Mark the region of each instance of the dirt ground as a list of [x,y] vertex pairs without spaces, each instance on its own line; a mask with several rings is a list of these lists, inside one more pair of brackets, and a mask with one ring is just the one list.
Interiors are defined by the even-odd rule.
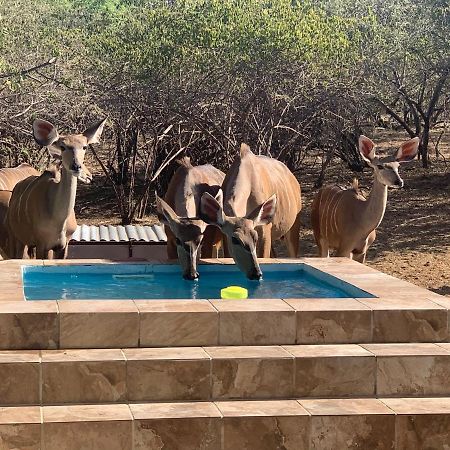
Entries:
[[[431,167],[425,171],[421,166],[421,161],[415,161],[401,166],[400,173],[405,182],[404,188],[399,190],[390,189],[386,214],[378,230],[377,239],[368,251],[367,264],[379,270],[444,295],[450,295],[450,149],[449,136],[439,146],[442,154],[449,160],[448,165],[444,159],[433,159]],[[101,180],[94,185],[80,187],[77,203],[78,223],[103,224],[120,222],[116,211],[112,190]],[[320,169],[320,161],[309,161],[299,175],[303,196],[303,218],[302,223],[300,256],[316,256],[316,249],[310,224],[310,205],[317,190],[314,186]],[[337,183],[343,186],[349,185],[354,175],[341,160],[335,160],[327,171],[325,184]],[[394,131],[378,131],[373,137],[381,152],[393,151],[406,137]],[[368,194],[372,178],[371,173],[368,169],[362,174],[357,174],[363,193]],[[154,222],[155,218],[149,215],[144,222]],[[94,174],[98,173],[98,168],[92,167]]]

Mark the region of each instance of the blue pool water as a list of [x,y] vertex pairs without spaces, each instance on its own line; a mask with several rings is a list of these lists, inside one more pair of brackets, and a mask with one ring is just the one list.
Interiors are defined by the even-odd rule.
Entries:
[[22,270],[25,298],[29,300],[75,299],[205,299],[220,298],[220,289],[230,285],[238,285],[248,289],[250,298],[318,298],[373,297],[372,295],[341,280],[305,264],[265,264],[261,266],[264,275],[262,281],[250,281],[233,265],[199,265],[200,279],[195,281],[182,280],[179,267],[175,265],[131,264],[92,264],[90,265],[50,266],[23,266]]

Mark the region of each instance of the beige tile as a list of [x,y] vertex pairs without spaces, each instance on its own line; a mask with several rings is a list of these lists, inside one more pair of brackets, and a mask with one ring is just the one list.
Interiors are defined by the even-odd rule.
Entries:
[[165,403],[141,405],[137,404],[130,405],[134,420],[134,450],[157,450],[165,448],[172,450],[221,450],[221,430],[220,413],[213,403]]
[[125,349],[124,352],[127,359],[127,383],[130,401],[195,400],[209,400],[211,393],[210,359],[203,349],[199,348],[156,348],[154,349]]
[[373,327],[374,325],[373,338],[374,342],[437,342],[445,340],[448,334],[448,313],[446,309],[428,300],[420,298],[399,299],[397,298],[381,298],[377,299],[361,299],[361,302],[365,304],[373,310]]
[[298,401],[312,416],[333,416],[344,415],[348,416],[355,415],[377,415],[394,414],[385,404],[377,399],[302,399]]
[[131,413],[128,405],[122,404],[108,405],[102,404],[104,405],[72,405],[50,406],[44,406],[42,409],[44,423],[62,423],[85,422],[104,422],[113,421],[117,422],[122,421],[127,421],[132,419]]
[[72,313],[76,314],[83,313],[137,313],[138,311],[136,306],[132,300],[57,300],[59,311],[61,313]]
[[175,402],[173,403],[160,403],[130,404],[130,408],[132,415],[135,420],[148,419],[171,419],[194,418],[219,418],[222,416],[219,410],[213,402]]
[[310,448],[319,450],[364,449],[390,450],[394,448],[395,438],[395,417],[392,411],[376,399],[331,399],[327,400],[301,400],[300,404],[311,414],[311,444]]
[[270,417],[293,416],[309,416],[309,413],[295,400],[247,400],[243,401],[218,401],[214,403],[224,417]]
[[396,396],[404,396],[445,395],[450,394],[450,353],[443,348],[435,344],[371,344],[363,346],[377,356],[377,395]]
[[94,348],[137,347],[139,339],[139,317],[137,308],[132,301],[58,301],[60,313],[60,346],[66,348]]
[[279,347],[223,347],[219,348],[209,348],[205,350],[212,356],[212,399],[230,399],[237,398],[241,399],[252,398],[285,398],[292,395],[294,362],[293,357]]
[[40,407],[27,407],[10,407],[0,408],[0,449],[35,450],[41,450],[41,428]]
[[377,357],[377,395],[384,396],[409,396],[440,395],[450,395],[450,353],[445,356],[406,356],[384,357]]
[[4,425],[11,424],[41,424],[40,406],[22,406],[20,407],[0,407],[0,424]]
[[444,449],[449,447],[450,439],[450,398],[433,398],[381,399],[384,403],[397,413],[396,420],[396,449],[403,450]]
[[48,301],[40,301],[30,302],[20,301],[6,302],[2,301],[0,304],[0,348],[5,349],[45,349],[57,348],[59,341],[58,329],[59,325],[56,302]]
[[438,343],[440,344],[436,344],[440,347],[449,352],[450,352],[450,343]]
[[369,308],[358,301],[354,299],[294,299],[286,301],[297,310],[297,343],[313,344],[352,343],[370,342],[372,337],[372,325],[371,318],[372,314]]
[[218,341],[218,314],[208,301],[192,300],[157,300],[155,301],[137,301],[135,302],[140,312],[140,342],[141,346],[185,346],[208,345],[217,345]]
[[278,346],[226,346],[222,347],[208,347],[204,349],[211,358],[216,359],[251,359],[255,358],[276,359],[292,359],[292,355],[282,347]]
[[220,330],[219,339],[219,345],[258,345],[291,344],[295,343],[296,325],[295,312],[291,307],[281,300],[215,300],[211,302],[215,308],[219,311]]
[[42,408],[44,422],[43,429],[42,450],[48,450],[132,450],[132,417],[127,405],[73,405],[71,406],[47,406]]
[[296,311],[312,311],[316,312],[323,311],[368,311],[370,308],[353,298],[303,298],[298,299],[289,299],[283,300]]
[[221,300],[211,300],[211,304],[220,312],[277,312],[281,311],[290,312],[293,310],[286,302],[280,299],[268,299],[248,300],[250,299],[240,300],[225,299]]
[[43,404],[64,403],[89,403],[118,402],[127,400],[126,381],[126,362],[121,350],[112,350],[99,349],[95,350],[77,350],[43,351],[42,356],[42,398]]
[[229,450],[241,449],[246,450],[272,450],[276,449],[291,450],[309,449],[309,415],[295,400],[282,400],[280,401],[250,401],[228,402],[216,402],[217,406],[223,415],[223,431],[224,449]]
[[430,296],[428,294],[427,299],[435,303],[440,306],[445,308],[450,311],[450,297],[437,295],[435,294],[431,295],[433,293],[429,292]]
[[432,343],[399,343],[395,344],[362,344],[361,346],[378,357],[384,356],[388,357],[395,356],[400,356],[443,355],[447,355],[446,350],[439,343],[439,345]]
[[38,351],[4,351],[0,353],[0,378],[2,381],[0,385],[0,405],[31,405],[40,403],[40,370],[39,363],[40,359]]
[[349,345],[318,345],[286,346],[285,349],[295,356],[295,378],[294,395],[298,397],[346,397],[373,396],[375,392],[376,361],[373,355],[357,345],[347,344]]
[[305,345],[283,346],[286,351],[297,358],[328,358],[351,357],[368,357],[373,359],[373,355],[361,346],[354,344],[341,344],[337,345]]
[[450,414],[450,397],[430,398],[380,398],[381,401],[398,415],[421,415]]

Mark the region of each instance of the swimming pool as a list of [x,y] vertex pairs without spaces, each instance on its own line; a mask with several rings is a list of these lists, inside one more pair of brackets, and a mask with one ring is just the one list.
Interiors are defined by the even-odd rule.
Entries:
[[287,264],[262,264],[264,278],[258,282],[249,280],[233,265],[224,265],[216,264],[199,266],[200,278],[194,281],[183,280],[178,265],[148,264],[103,264],[48,266],[22,266],[22,272],[25,300],[82,299],[207,299],[220,298],[220,289],[230,285],[238,285],[248,289],[249,298],[342,298],[349,297],[370,298],[374,296],[346,282],[303,263]]

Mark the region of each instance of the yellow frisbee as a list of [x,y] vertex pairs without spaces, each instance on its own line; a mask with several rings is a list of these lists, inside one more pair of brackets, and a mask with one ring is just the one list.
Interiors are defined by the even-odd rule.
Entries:
[[221,289],[221,298],[224,299],[244,299],[248,298],[248,289],[237,286],[228,286],[228,287]]

